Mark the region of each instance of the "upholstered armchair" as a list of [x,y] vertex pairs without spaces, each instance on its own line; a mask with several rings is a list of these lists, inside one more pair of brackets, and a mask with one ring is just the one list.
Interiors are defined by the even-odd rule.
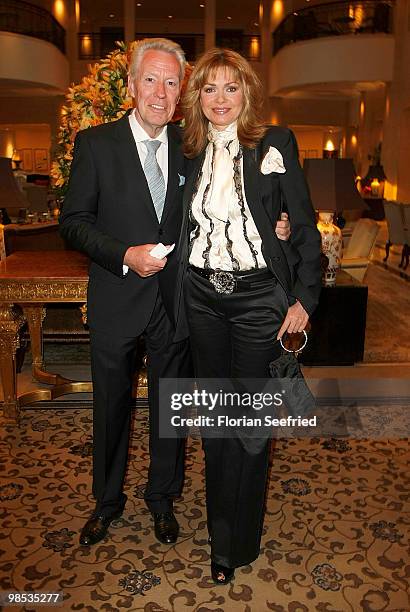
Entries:
[[27,184],[23,186],[23,191],[28,200],[30,211],[38,213],[43,213],[48,211],[48,187],[31,183],[27,183]]
[[404,222],[405,240],[403,247],[400,267],[404,270],[406,269],[409,263],[410,251],[410,203],[406,203],[402,205],[403,218]]
[[363,282],[368,267],[379,229],[377,222],[366,218],[358,220],[355,226],[351,237],[342,259],[341,268],[360,282]]
[[385,247],[386,251],[386,255],[383,261],[386,262],[389,257],[391,245],[403,245],[401,260],[399,267],[405,270],[409,264],[410,246],[410,204],[393,201],[384,201],[384,208],[388,231],[388,239]]

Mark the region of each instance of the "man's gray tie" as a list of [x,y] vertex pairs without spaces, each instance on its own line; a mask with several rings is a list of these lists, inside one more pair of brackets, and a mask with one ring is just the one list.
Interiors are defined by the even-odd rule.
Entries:
[[144,165],[144,170],[155,209],[158,220],[160,221],[161,219],[165,201],[165,181],[160,167],[157,161],[156,154],[161,142],[157,140],[145,140],[144,143],[147,149],[147,156]]

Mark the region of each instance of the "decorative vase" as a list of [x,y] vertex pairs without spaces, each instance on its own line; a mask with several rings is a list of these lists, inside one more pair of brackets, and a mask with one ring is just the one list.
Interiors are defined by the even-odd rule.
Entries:
[[322,253],[328,258],[328,264],[323,273],[323,284],[327,286],[335,285],[337,272],[340,267],[342,252],[342,231],[333,222],[333,213],[329,212],[319,212],[319,219],[317,227],[321,235]]

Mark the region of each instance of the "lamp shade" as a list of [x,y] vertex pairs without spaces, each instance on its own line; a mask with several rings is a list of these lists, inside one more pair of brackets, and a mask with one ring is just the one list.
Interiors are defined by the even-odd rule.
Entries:
[[350,209],[361,209],[365,208],[365,204],[357,190],[355,183],[355,179],[356,175],[352,159],[344,158],[342,159],[305,159],[304,164],[304,172],[309,188],[313,205],[316,210],[335,212]]
[[28,201],[24,194],[20,190],[13,174],[10,158],[0,157],[0,208],[4,208],[8,209],[11,208],[28,207],[29,205]]

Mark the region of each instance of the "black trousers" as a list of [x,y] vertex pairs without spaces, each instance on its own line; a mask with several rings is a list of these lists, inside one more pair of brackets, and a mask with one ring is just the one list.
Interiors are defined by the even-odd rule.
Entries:
[[[264,378],[268,376],[268,363],[280,354],[279,342],[275,342],[277,333],[286,315],[288,302],[285,292],[274,278],[254,283],[250,289],[226,295],[217,294],[210,282],[189,269],[184,285],[184,289],[195,374],[200,378]],[[212,560],[227,567],[236,567],[250,563],[258,556],[263,523],[266,484],[267,480],[270,439],[260,445],[258,452],[249,452],[238,438],[203,438],[203,447],[205,455],[208,526],[211,537],[211,554]]]
[[[133,376],[135,369],[138,337],[121,337],[97,330],[90,330],[93,389],[93,493],[97,501],[96,510],[109,513],[123,507],[126,499],[122,489],[126,472],[129,442]],[[180,439],[158,439],[159,423],[158,382],[160,377],[188,377],[192,375],[188,340],[173,344],[174,330],[165,311],[159,292],[148,326],[144,332],[148,358],[149,410],[150,420],[150,463],[145,498],[148,508],[153,512],[166,512],[172,510],[173,499],[181,494],[184,474],[184,441]]]

